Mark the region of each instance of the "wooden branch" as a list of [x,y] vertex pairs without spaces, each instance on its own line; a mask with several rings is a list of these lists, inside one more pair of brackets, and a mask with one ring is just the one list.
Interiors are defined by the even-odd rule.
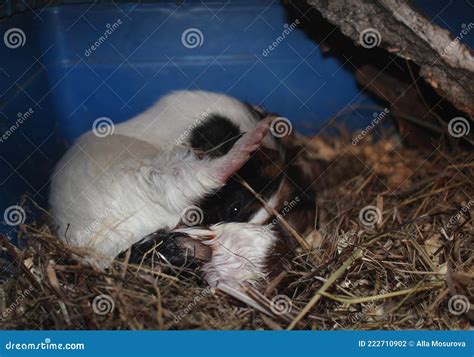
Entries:
[[[364,33],[371,32],[373,41],[382,48],[401,57],[414,62],[420,66],[420,74],[434,89],[441,96],[445,97],[458,109],[474,118],[474,56],[471,50],[463,44],[448,31],[434,24],[409,4],[408,0],[307,0],[307,4],[314,7],[330,22],[339,27],[343,34],[349,37],[358,44],[370,48],[374,43],[364,44]],[[457,36],[461,38],[463,31],[469,30],[461,27]],[[465,26],[472,26],[474,32],[474,24],[469,24]]]

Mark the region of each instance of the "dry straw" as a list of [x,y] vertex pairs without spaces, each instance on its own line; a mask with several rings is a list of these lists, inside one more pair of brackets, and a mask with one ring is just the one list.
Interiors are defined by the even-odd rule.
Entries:
[[[0,319],[1,328],[16,329],[313,329],[468,329],[473,316],[469,307],[460,313],[453,313],[449,303],[452,296],[463,296],[472,303],[474,284],[473,252],[474,242],[473,212],[461,209],[474,198],[474,155],[468,151],[440,146],[428,153],[404,148],[391,139],[374,143],[369,137],[356,146],[350,145],[350,138],[305,140],[307,155],[321,158],[322,151],[327,154],[328,168],[322,175],[319,188],[317,229],[307,238],[289,228],[299,245],[290,264],[282,274],[263,282],[258,292],[249,288],[245,294],[258,304],[251,307],[217,289],[210,291],[197,271],[189,268],[171,267],[157,261],[153,266],[134,266],[121,261],[105,271],[91,263],[87,252],[66,246],[52,233],[47,217],[29,225],[22,225],[18,238],[27,244],[25,248],[17,249],[3,236],[2,246],[9,260],[3,260],[1,306],[7,307],[17,300],[20,291],[30,291],[12,311]],[[380,215],[376,225],[367,228],[359,219],[359,213],[365,206],[375,206]],[[269,304],[276,295],[288,297],[292,307],[284,314],[274,314]],[[101,297],[108,305],[96,306]]]

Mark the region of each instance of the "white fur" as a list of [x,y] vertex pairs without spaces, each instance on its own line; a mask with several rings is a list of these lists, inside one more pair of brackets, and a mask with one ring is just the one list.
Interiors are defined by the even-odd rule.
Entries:
[[[103,139],[99,145],[81,146],[82,140],[61,160],[52,183],[50,201],[53,215],[59,225],[60,237],[67,238],[69,243],[94,249],[100,253],[113,257],[141,238],[161,228],[174,227],[179,221],[183,210],[194,203],[198,198],[221,185],[217,178],[218,162],[198,161],[191,152],[184,148],[176,148],[170,152],[152,155],[145,155],[138,159],[134,155],[145,153],[149,148],[147,144],[136,145],[142,150],[133,152],[129,151],[112,153],[113,149],[130,140],[130,138],[117,136]],[[99,150],[104,147],[112,150]]]
[[[270,218],[271,216],[266,207],[262,207],[250,218],[249,223],[262,224]],[[272,195],[267,203],[267,205],[271,208],[275,209],[279,201],[280,193],[277,191],[276,193]]]
[[112,258],[132,244],[147,235],[161,228],[174,227],[180,220],[182,211],[207,193],[219,188],[223,183],[219,178],[221,168],[237,158],[227,156],[214,160],[199,160],[186,148],[175,144],[200,118],[204,122],[203,112],[222,114],[239,124],[242,131],[251,131],[255,126],[255,122],[244,105],[235,99],[209,92],[177,92],[165,97],[147,111],[128,121],[116,126],[114,134],[106,137],[97,137],[91,131],[82,135],[59,162],[52,178],[50,200],[53,216],[58,226],[59,236],[74,245],[91,248],[102,254]]
[[194,228],[188,228],[176,230],[187,234],[212,248],[212,257],[211,261],[203,265],[202,270],[209,285],[215,287],[221,284],[226,284],[233,287],[238,288],[243,284],[254,284],[259,280],[266,277],[267,259],[277,239],[273,232],[264,226],[248,223],[224,223],[211,226],[210,229],[213,233],[213,239],[200,239],[200,237],[207,237],[209,234],[206,230]]

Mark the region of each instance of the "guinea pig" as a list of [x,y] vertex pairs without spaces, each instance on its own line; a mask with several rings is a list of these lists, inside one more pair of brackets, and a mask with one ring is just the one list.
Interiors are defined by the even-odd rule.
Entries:
[[[81,136],[59,162],[52,177],[50,203],[60,237],[70,244],[92,249],[105,259],[112,259],[132,245],[136,261],[144,249],[161,241],[160,254],[176,265],[191,251],[194,257],[205,261],[203,268],[207,282],[215,285],[219,281],[236,283],[256,281],[276,270],[295,246],[295,241],[268,210],[241,183],[246,182],[254,191],[259,193],[272,209],[282,212],[287,202],[299,199],[299,205],[284,218],[303,233],[308,228],[308,219],[314,211],[314,192],[310,186],[311,178],[305,177],[295,165],[295,149],[290,140],[280,140],[267,134],[270,124],[268,113],[224,95],[199,91],[179,91],[164,97],[148,110],[129,120],[115,126],[113,134],[104,137],[96,135],[91,131]],[[189,207],[197,207],[203,212],[198,223],[206,227],[183,227],[183,212]],[[251,264],[238,275],[237,256]]]
[[[59,236],[70,244],[91,248],[104,255],[113,257],[131,244],[160,228],[173,227],[180,221],[182,211],[196,202],[202,197],[220,188],[233,173],[238,170],[263,140],[269,146],[274,145],[270,138],[263,139],[268,128],[268,122],[258,122],[253,111],[246,105],[228,96],[207,92],[182,91],[173,93],[161,99],[147,111],[129,120],[115,126],[112,134],[107,136],[98,135],[92,130],[82,135],[67,152],[57,165],[52,176],[49,201],[53,217],[58,227]],[[211,155],[204,157],[194,151],[189,143],[194,128],[206,122],[212,121],[222,117],[247,133],[239,139],[237,144],[224,156],[216,158]]]
[[160,150],[138,140],[120,134],[105,138],[98,139],[89,133],[82,137],[60,162],[52,183],[50,198],[53,215],[59,226],[60,235],[70,244],[91,248],[100,253],[113,258],[121,251],[141,238],[161,228],[173,227],[180,221],[183,210],[192,205],[203,196],[223,186],[228,178],[243,165],[253,151],[257,149],[268,127],[268,122],[261,122],[255,129],[242,137],[226,155],[214,160],[203,159],[199,161],[193,152],[183,147],[176,147],[172,150]]

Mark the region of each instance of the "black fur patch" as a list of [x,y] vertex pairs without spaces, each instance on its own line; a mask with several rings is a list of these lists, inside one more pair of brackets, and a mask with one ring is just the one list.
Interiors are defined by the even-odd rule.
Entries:
[[237,176],[241,178],[246,182],[257,192],[267,200],[277,191],[282,178],[281,174],[274,176],[267,176],[268,166],[274,164],[266,157],[276,153],[272,150],[259,149],[251,158],[238,172],[237,175],[233,176],[220,190],[203,198],[199,203],[199,207],[203,210],[204,216],[202,224],[207,225],[222,222],[244,222],[249,220],[257,211],[263,207],[253,194],[243,187],[237,178]]
[[[134,264],[141,264],[150,265],[153,260],[158,260],[153,251],[154,248],[168,260],[168,262],[175,266],[182,266],[184,262],[188,261],[185,255],[185,249],[180,245],[184,235],[180,233],[172,233],[164,229],[162,229],[151,234],[131,246],[131,254],[129,259],[129,263]],[[121,253],[117,256],[117,259],[124,260],[128,250]]]
[[233,146],[242,134],[238,126],[227,118],[217,115],[212,115],[208,118],[206,118],[205,122],[201,124],[193,130],[190,140],[191,147],[197,151],[205,153],[205,155],[211,158],[219,157],[225,155]]

